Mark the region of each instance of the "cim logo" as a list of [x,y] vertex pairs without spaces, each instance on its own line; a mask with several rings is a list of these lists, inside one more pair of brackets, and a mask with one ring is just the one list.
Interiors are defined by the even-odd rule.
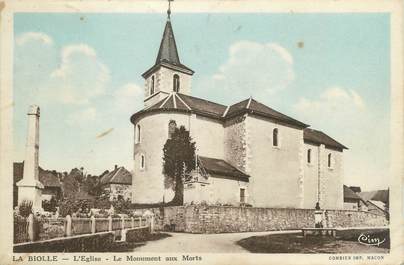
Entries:
[[373,235],[370,235],[360,234],[358,238],[358,242],[365,245],[376,246],[378,246],[385,242],[386,240],[385,238],[381,239]]

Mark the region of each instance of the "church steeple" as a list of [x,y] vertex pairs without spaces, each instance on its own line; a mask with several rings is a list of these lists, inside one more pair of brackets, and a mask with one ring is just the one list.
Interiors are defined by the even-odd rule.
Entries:
[[180,60],[178,54],[177,48],[173,31],[170,19],[169,20],[169,16],[165,26],[165,27],[159,50],[155,64],[156,63],[157,64],[161,62],[165,62],[176,65],[180,65]]
[[190,94],[191,84],[191,76],[193,75],[194,71],[181,63],[177,47],[171,22],[171,7],[170,2],[174,0],[168,0],[169,4],[167,12],[167,19],[160,45],[155,64],[144,73],[141,75],[146,79],[145,94],[145,108],[157,102],[171,93],[176,92],[186,94]]

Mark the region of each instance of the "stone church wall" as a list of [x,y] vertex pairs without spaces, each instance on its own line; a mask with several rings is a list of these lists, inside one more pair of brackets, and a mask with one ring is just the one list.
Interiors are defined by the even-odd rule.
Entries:
[[224,135],[223,124],[216,120],[198,115],[193,115],[193,118],[191,120],[191,136],[196,143],[196,147],[198,148],[198,155],[205,156],[213,158],[223,159],[224,155],[224,147],[223,149]]
[[[163,113],[151,114],[141,119],[135,124],[134,129],[139,124],[141,127],[141,139],[140,143],[135,143],[134,148],[134,167],[132,181],[133,185],[133,195],[132,202],[137,203],[156,203],[164,201],[170,201],[174,195],[171,188],[166,189],[164,186],[164,177],[162,171],[163,159],[163,147],[168,137],[168,125],[171,120],[176,121],[177,126],[183,126],[190,131],[191,136],[196,143],[199,155],[223,159],[223,139],[224,131],[221,123],[211,119],[195,115],[172,112],[165,112]],[[145,169],[140,168],[142,154],[145,156]]]
[[[343,153],[338,151],[326,148],[322,144],[319,148],[324,148],[323,156],[321,157],[323,166],[323,170],[320,182],[323,182],[322,189],[323,187],[322,196],[322,203],[320,203],[322,208],[333,209],[343,209],[343,189],[338,187],[343,187]],[[332,166],[328,168],[328,154],[332,154]]]
[[[145,209],[141,211],[151,210],[156,216],[156,230],[166,230],[171,229],[179,232],[198,233],[214,233],[237,232],[245,232],[249,231],[253,232],[279,230],[289,230],[314,227],[314,209],[263,208],[247,207],[234,207],[214,206],[191,205],[187,206],[180,206],[160,208]],[[383,216],[367,212],[336,210],[325,210],[325,225],[328,227],[379,227],[388,225],[387,219]]]
[[246,132],[245,115],[240,117],[236,117],[230,120],[225,123],[224,136],[224,159],[235,167],[243,171],[246,171],[246,157],[247,153],[246,138]]
[[[246,120],[247,130],[247,173],[251,176],[249,188],[249,203],[255,207],[277,207],[281,208],[288,207],[299,208],[302,206],[301,185],[300,181],[302,176],[301,158],[303,130],[283,125],[267,119],[260,118],[256,116],[249,115]],[[272,133],[274,128],[278,128],[279,144],[277,147],[272,145]]]
[[[319,146],[305,143],[304,146],[303,162],[304,166],[304,199],[303,208],[314,208],[318,199],[318,180],[319,176],[318,173],[319,169],[318,162]],[[308,164],[307,157],[307,153],[310,148],[311,152],[311,160]]]

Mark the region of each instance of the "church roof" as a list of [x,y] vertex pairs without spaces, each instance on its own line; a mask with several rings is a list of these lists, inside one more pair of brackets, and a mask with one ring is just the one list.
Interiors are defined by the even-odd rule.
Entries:
[[217,159],[208,157],[199,156],[199,160],[201,164],[201,165],[212,177],[221,178],[226,178],[248,182],[250,176],[239,170],[227,162],[221,159]]
[[101,177],[100,182],[101,185],[114,184],[120,184],[131,185],[132,183],[132,176],[130,172],[123,167],[116,167],[114,170],[106,174]]
[[172,27],[170,20],[167,20],[161,42],[160,46],[156,60],[155,65],[146,71],[142,76],[146,78],[156,69],[161,66],[163,66],[191,74],[195,73],[193,70],[187,67],[180,62],[179,56],[174,35]]
[[227,118],[231,118],[237,116],[241,114],[248,113],[273,119],[300,127],[306,128],[309,126],[299,121],[281,113],[257,101],[252,98],[249,98],[238,103],[231,105],[228,110],[225,116]]
[[247,113],[275,120],[279,122],[299,127],[304,129],[304,141],[315,144],[323,144],[327,147],[336,149],[341,151],[348,148],[321,131],[320,131],[309,128],[306,127],[310,126],[277,111],[251,98],[242,101],[229,106],[227,106],[203,99],[179,93],[172,93],[155,104],[132,115],[131,122],[135,124],[135,120],[148,113],[170,111],[194,113],[203,116],[219,120],[223,122],[234,117]]
[[232,105],[228,107],[211,101],[178,93],[171,93],[167,97],[153,105],[134,114],[131,118],[132,123],[133,121],[145,113],[156,111],[168,111],[190,112],[224,121],[224,120],[248,113],[269,118],[300,127],[306,128],[309,126],[288,116],[276,111],[253,99],[248,99]]
[[310,128],[306,128],[305,130],[304,128],[304,141],[316,144],[323,144],[327,147],[335,148],[339,150],[345,149],[349,149],[343,145],[321,131],[315,130]]

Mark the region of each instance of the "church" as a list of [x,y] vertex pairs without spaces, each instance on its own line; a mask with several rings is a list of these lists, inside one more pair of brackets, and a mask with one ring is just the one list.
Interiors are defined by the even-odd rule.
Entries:
[[144,108],[131,116],[130,120],[134,127],[134,164],[132,179],[132,203],[157,203],[170,201],[174,195],[174,190],[165,188],[163,170],[163,147],[173,126],[184,126],[189,132],[196,145],[199,168],[192,178],[184,183],[184,204],[208,203],[214,205],[250,205],[254,207],[291,208],[314,208],[318,202],[322,209],[343,209],[343,152],[346,147],[321,131],[309,128],[309,125],[279,112],[263,104],[251,97],[228,106],[192,96],[191,82],[194,71],[180,61],[170,16],[170,9],[168,15],[157,58],[153,66],[142,74],[145,80],[144,97]]

